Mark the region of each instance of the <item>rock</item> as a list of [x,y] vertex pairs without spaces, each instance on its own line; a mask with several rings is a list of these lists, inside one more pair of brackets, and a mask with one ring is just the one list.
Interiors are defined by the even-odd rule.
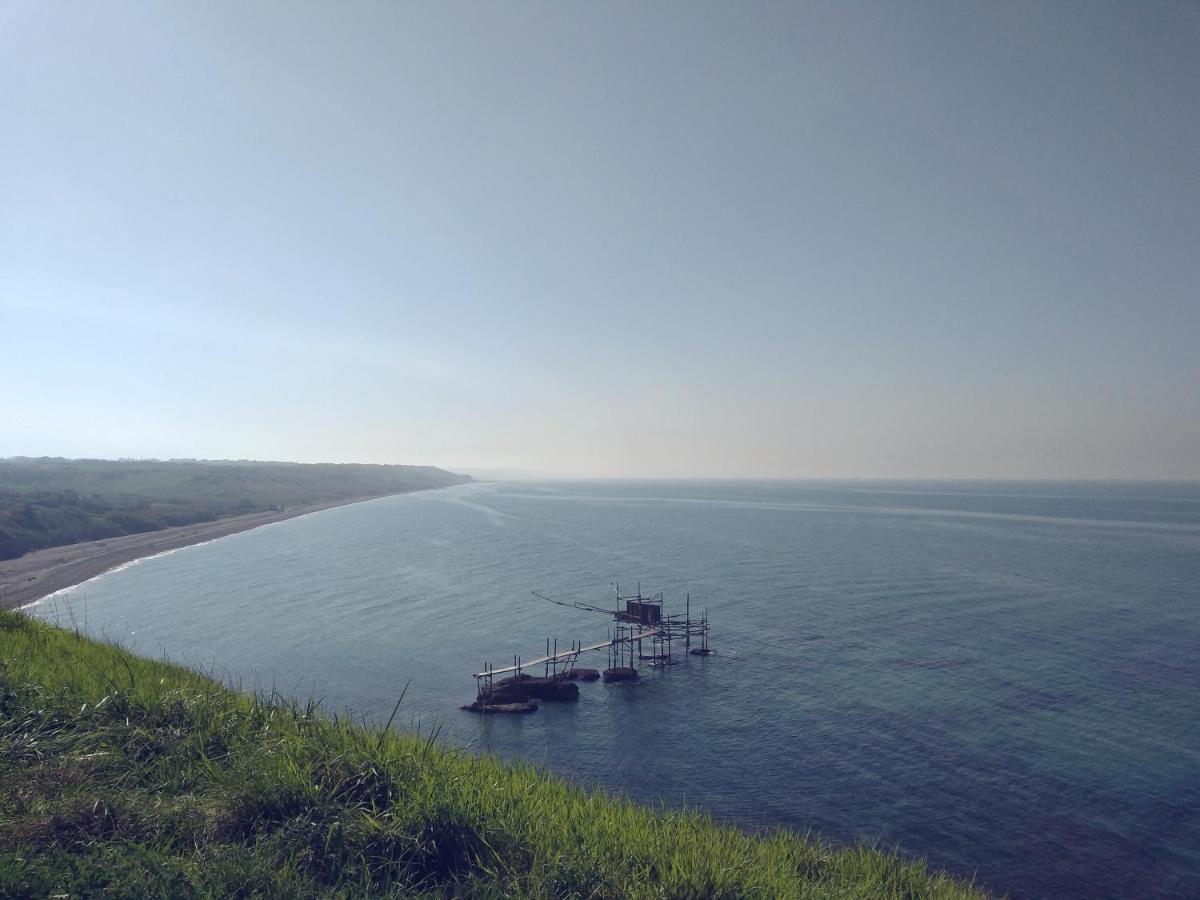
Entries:
[[486,703],[518,702],[525,699],[534,698],[550,701],[570,701],[578,699],[579,691],[578,685],[556,678],[536,677],[522,674],[519,679],[515,676],[498,681],[491,687],[484,687],[479,694],[481,700]]
[[513,702],[492,703],[476,701],[470,704],[462,706],[461,709],[482,714],[501,713],[526,713],[536,711],[539,707],[538,701],[531,699],[526,699]]

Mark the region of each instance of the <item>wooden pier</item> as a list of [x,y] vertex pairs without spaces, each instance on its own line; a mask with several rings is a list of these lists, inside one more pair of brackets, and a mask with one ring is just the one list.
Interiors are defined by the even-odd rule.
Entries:
[[[609,666],[602,672],[605,682],[637,680],[638,664],[644,662],[655,668],[674,664],[674,645],[683,640],[685,654],[706,655],[711,653],[708,644],[709,623],[707,608],[699,619],[691,619],[690,593],[686,597],[683,615],[665,616],[663,595],[643,596],[639,585],[637,594],[623,597],[615,584],[616,608],[606,608],[587,603],[556,600],[534,591],[534,596],[553,604],[612,617],[614,623],[606,640],[587,645],[574,641],[564,650],[559,651],[557,639],[546,639],[545,654],[529,659],[514,654],[511,665],[497,667],[490,662],[472,676],[476,679],[476,701],[463,708],[479,712],[526,712],[537,708],[536,696],[546,699],[575,699],[579,691],[572,683],[570,691],[554,685],[577,680],[594,680],[598,674],[595,670],[576,670],[576,664],[582,654],[605,650]],[[692,638],[699,638],[700,647],[692,648]],[[577,672],[587,672],[587,677],[578,677]]]
[[660,628],[640,632],[632,637],[614,637],[602,642],[587,646],[578,646],[573,642],[570,650],[553,653],[527,660],[517,656],[512,665],[499,668],[488,666],[481,672],[475,673],[473,677],[477,679],[517,673],[540,666],[547,667],[572,667],[580,654],[605,649],[611,649],[615,643],[641,640],[653,637],[662,633]]

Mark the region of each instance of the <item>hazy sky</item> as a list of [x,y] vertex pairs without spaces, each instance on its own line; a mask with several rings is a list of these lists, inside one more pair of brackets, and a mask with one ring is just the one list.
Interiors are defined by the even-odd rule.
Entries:
[[466,472],[506,469],[565,475],[701,476],[1200,477],[1200,6],[1193,2],[617,3],[0,2],[0,453],[433,463]]

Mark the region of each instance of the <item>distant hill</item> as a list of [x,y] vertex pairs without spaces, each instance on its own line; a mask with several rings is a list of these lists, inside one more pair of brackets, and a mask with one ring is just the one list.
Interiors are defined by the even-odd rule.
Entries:
[[80,460],[18,457],[0,460],[0,559],[12,559],[32,550],[214,520],[226,516],[372,497],[465,483],[471,478],[429,466],[295,463],[203,460],[139,461]]

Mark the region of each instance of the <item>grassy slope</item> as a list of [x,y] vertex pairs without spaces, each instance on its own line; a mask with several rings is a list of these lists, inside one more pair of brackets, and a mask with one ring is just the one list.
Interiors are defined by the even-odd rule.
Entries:
[[0,612],[0,864],[0,896],[48,895],[169,896],[450,894],[476,896],[725,897],[976,897],[981,895],[919,864],[867,849],[831,849],[792,834],[753,838],[692,813],[655,812],[597,792],[587,792],[527,767],[460,753],[418,737],[364,728],[289,702],[241,696],[190,670],[138,657],[13,613]]
[[0,559],[13,558],[31,550],[212,520],[234,514],[268,511],[459,483],[467,479],[433,467],[196,461],[119,461],[16,458],[0,460]]

